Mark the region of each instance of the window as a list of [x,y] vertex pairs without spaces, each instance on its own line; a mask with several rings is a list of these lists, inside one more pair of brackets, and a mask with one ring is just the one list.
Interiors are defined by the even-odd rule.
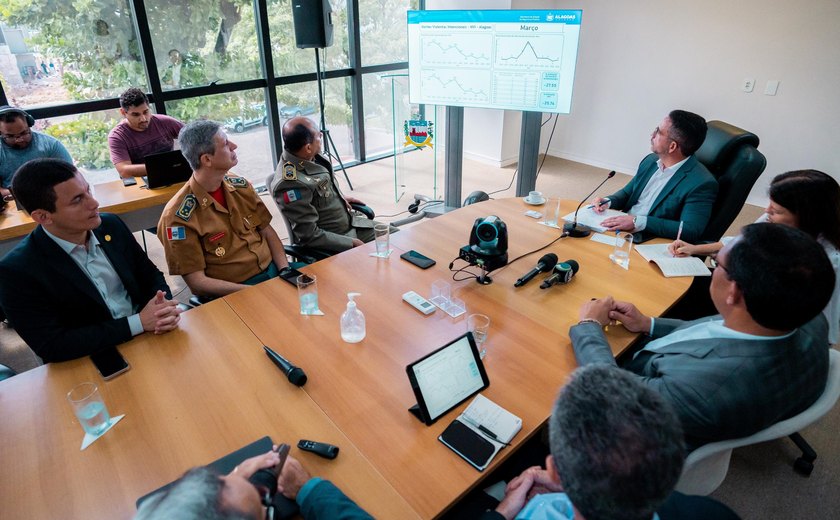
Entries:
[[3,86],[10,104],[28,108],[61,104],[71,101],[92,100],[117,96],[130,85],[148,88],[141,59],[139,41],[134,29],[133,15],[128,2],[50,2],[50,8],[33,9],[30,2],[6,2],[1,19],[12,28],[3,26],[14,66],[0,69],[4,82]]
[[168,114],[183,121],[206,118],[222,123],[230,141],[234,142],[239,147],[236,151],[238,163],[232,172],[246,178],[254,184],[262,184],[274,168],[272,161],[268,136],[267,121],[264,98],[261,90],[250,90],[240,92],[184,99],[167,103]]
[[363,65],[368,66],[394,62],[403,62],[407,60],[407,45],[406,36],[407,10],[419,8],[420,0],[359,0],[359,22]]
[[232,82],[261,77],[254,11],[251,3],[237,3],[226,0],[207,1],[167,0],[147,0],[145,3],[158,71],[163,89],[168,90],[185,87],[205,85],[211,82]]
[[78,168],[85,176],[89,183],[95,184],[117,180],[119,176],[110,159],[107,138],[109,131],[123,119],[118,110],[109,110],[68,116],[52,117],[36,120],[35,129],[58,139],[68,151]]

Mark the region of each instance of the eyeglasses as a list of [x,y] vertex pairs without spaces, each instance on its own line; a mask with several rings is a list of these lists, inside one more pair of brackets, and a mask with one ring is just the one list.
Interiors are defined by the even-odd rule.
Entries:
[[710,264],[713,270],[719,267],[729,276],[729,270],[717,259],[717,255],[713,255],[711,256],[710,257]]
[[2,139],[8,142],[14,142],[24,140],[30,136],[31,136],[31,130],[27,130],[15,135],[8,134],[2,135]]
[[661,135],[666,138],[671,140],[675,140],[669,135],[665,133],[657,126],[652,133],[652,134],[655,138],[656,135]]

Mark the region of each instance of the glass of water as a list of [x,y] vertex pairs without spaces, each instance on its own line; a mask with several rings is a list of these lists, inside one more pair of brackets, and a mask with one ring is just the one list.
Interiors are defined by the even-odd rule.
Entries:
[[628,232],[616,232],[614,251],[610,256],[610,258],[613,262],[625,269],[629,269],[629,259],[633,244],[633,234]]
[[317,283],[316,276],[312,275],[302,274],[297,277],[296,283],[298,290],[300,306],[300,313],[303,315],[313,315],[318,313],[319,307],[318,302]]
[[467,326],[469,331],[472,332],[474,338],[482,359],[486,356],[486,349],[484,345],[487,339],[490,323],[490,319],[488,316],[481,314],[470,314],[467,319]]
[[544,208],[545,215],[544,220],[544,224],[551,227],[558,227],[560,218],[561,202],[561,198],[548,198]]
[[374,225],[374,231],[376,251],[376,256],[384,258],[389,256],[389,225],[378,223]]
[[107,429],[110,423],[110,416],[96,384],[90,382],[86,382],[78,385],[68,392],[67,398],[72,407],[77,418],[86,433],[93,435],[99,435]]

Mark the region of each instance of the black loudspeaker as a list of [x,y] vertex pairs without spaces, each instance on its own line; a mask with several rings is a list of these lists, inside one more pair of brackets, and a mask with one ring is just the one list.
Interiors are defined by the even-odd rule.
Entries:
[[333,45],[333,33],[332,12],[329,0],[292,0],[292,6],[296,45],[299,48],[325,48]]

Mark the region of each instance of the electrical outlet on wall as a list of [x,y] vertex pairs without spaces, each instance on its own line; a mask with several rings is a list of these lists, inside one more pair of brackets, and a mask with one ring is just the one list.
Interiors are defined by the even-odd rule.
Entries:
[[747,78],[743,80],[741,88],[743,92],[750,93],[754,90],[755,83],[755,79]]

